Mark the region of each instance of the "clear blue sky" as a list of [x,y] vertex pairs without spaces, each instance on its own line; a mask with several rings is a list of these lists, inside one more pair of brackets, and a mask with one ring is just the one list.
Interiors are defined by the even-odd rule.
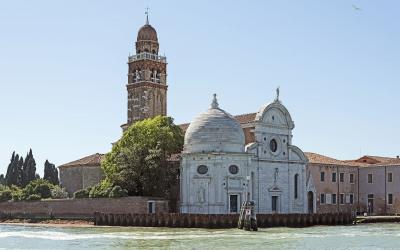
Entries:
[[[281,98],[295,121],[293,142],[304,151],[317,152],[341,159],[355,158],[362,154],[393,156],[400,154],[399,112],[400,74],[400,1],[337,0],[333,1],[165,1],[110,1],[93,0],[43,1],[0,0],[0,115],[1,119],[0,140],[0,172],[4,174],[13,150],[24,155],[32,147],[39,173],[43,175],[43,164],[46,159],[59,165],[96,152],[106,153],[121,134],[120,125],[126,122],[126,108],[127,56],[133,52],[138,29],[145,23],[144,9],[150,6],[150,23],[157,29],[161,52],[168,57],[168,113],[179,123],[191,121],[197,114],[208,108],[212,93],[217,93],[221,107],[233,114],[255,112],[264,104],[274,99],[276,86],[281,86]],[[360,7],[361,11],[354,10],[353,4]]]

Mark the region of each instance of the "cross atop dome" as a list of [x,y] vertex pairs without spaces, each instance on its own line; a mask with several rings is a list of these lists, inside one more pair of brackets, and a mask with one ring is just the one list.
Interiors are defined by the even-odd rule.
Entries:
[[148,16],[149,12],[149,7],[146,7],[146,12],[145,10],[146,18],[146,25],[149,25],[149,20]]

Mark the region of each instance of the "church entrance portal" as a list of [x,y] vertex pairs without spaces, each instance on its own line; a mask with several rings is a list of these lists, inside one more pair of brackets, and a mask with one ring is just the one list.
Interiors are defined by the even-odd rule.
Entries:
[[278,212],[278,196],[272,196],[272,212],[274,212],[274,213]]
[[238,195],[234,194],[236,195],[231,195],[229,196],[230,200],[229,207],[230,213],[238,213],[238,206],[239,208],[238,204],[239,200],[238,202]]

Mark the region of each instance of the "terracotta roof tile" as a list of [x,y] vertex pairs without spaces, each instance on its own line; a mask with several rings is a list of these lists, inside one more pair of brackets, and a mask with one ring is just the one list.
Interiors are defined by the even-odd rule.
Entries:
[[59,168],[68,167],[87,166],[100,166],[101,160],[103,159],[104,155],[105,154],[95,153],[97,154],[90,155],[74,161],[64,164],[59,166]]
[[394,159],[395,159],[397,158],[390,157],[374,156],[366,155],[360,158],[360,159],[365,157],[370,158],[377,161],[381,163],[390,161]]
[[305,152],[305,154],[311,164],[324,164],[331,165],[350,166],[357,166],[358,164],[348,162],[339,160],[326,156],[315,153],[307,152]]
[[243,114],[234,116],[235,119],[239,121],[240,124],[244,124],[249,123],[254,121],[257,113],[246,113],[248,114]]
[[387,160],[384,162],[379,163],[375,164],[368,164],[367,166],[373,167],[376,166],[384,167],[385,166],[400,166],[400,159],[398,158],[392,158],[389,160]]
[[[257,113],[246,113],[248,114],[243,114],[234,116],[235,119],[241,124],[245,124],[253,122],[255,118]],[[186,123],[178,125],[182,130],[184,134],[191,123]]]

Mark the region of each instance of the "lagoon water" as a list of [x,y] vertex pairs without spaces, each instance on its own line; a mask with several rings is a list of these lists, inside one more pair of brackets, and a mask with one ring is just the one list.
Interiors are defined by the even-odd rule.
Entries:
[[286,249],[400,249],[400,224],[366,224],[353,226],[318,226],[306,228],[278,228],[262,229],[257,232],[248,232],[234,229],[224,230],[152,228],[94,227],[57,227],[22,225],[0,225],[0,249],[126,249]]

